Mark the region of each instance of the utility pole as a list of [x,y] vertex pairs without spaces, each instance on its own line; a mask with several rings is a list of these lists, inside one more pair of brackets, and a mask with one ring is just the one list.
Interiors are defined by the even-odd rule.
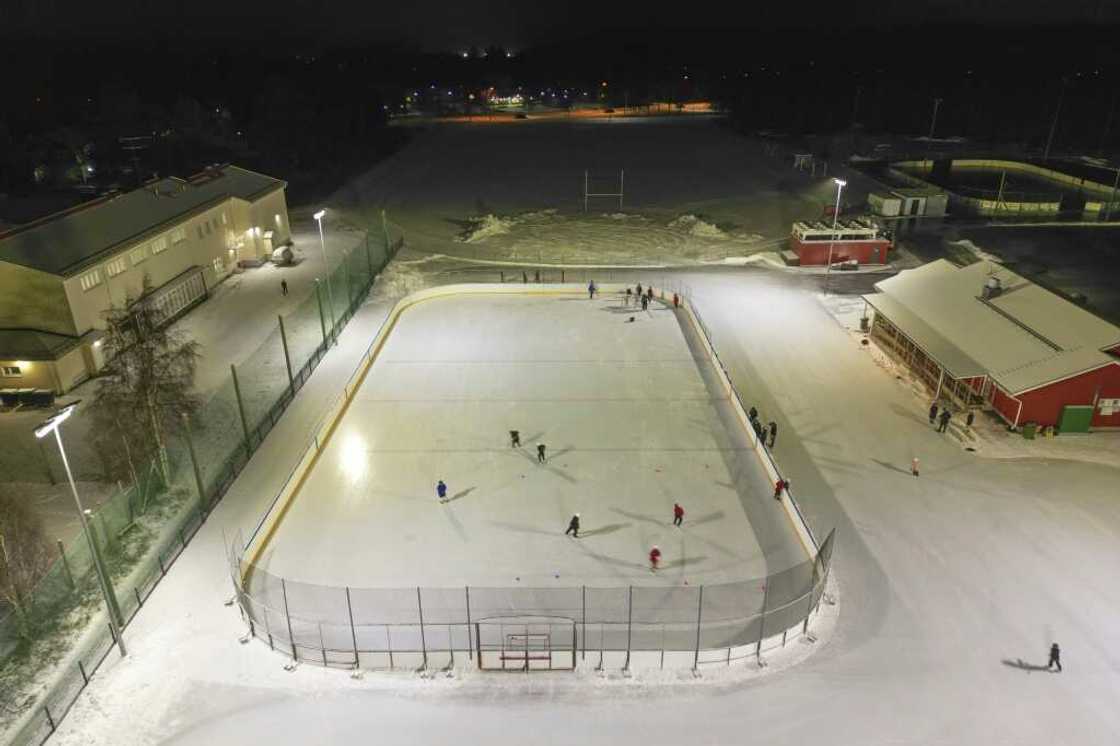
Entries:
[[940,104],[942,103],[943,99],[936,96],[933,100],[933,109],[928,137],[932,141],[934,134],[937,116]]
[[1045,163],[1048,159],[1064,99],[1068,78],[1062,77],[1062,86],[1052,122],[1044,151],[1042,159]]

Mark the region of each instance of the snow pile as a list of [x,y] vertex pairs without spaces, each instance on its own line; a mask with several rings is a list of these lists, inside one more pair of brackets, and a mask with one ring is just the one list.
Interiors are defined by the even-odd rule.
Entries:
[[615,212],[614,213],[604,214],[605,218],[613,220],[642,220],[643,216],[631,213]]
[[691,214],[685,214],[675,219],[668,224],[670,228],[683,231],[693,236],[704,238],[711,238],[722,239],[729,238],[727,234],[715,225],[707,222],[696,216]]
[[971,253],[979,259],[1001,264],[1003,260],[999,257],[985,251],[968,239],[962,239],[960,240],[947,242],[951,245],[957,246]]
[[460,236],[460,240],[465,243],[473,243],[486,240],[491,237],[507,233],[516,223],[516,219],[503,218],[490,214],[471,219],[468,226]]

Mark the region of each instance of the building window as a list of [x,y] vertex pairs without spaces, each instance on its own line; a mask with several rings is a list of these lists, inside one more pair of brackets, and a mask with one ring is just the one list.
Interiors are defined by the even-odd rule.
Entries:
[[147,256],[147,248],[145,245],[141,245],[130,252],[129,258],[133,266],[136,266],[146,260]]
[[95,269],[81,276],[80,281],[80,285],[84,291],[88,291],[97,286],[101,283],[101,277],[100,270]]
[[167,237],[161,236],[151,242],[150,246],[152,255],[160,253],[167,249]]
[[0,366],[0,376],[7,377],[22,377],[22,369],[18,366]]
[[171,240],[173,244],[177,244],[186,240],[186,232],[185,227],[180,226],[171,231]]
[[109,277],[113,277],[125,271],[127,267],[124,257],[118,257],[106,264],[106,272]]

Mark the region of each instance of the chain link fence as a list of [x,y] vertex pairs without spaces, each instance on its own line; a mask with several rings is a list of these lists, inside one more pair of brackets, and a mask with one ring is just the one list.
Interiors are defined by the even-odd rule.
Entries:
[[[138,471],[136,483],[120,489],[90,515],[90,532],[106,564],[124,627],[131,621],[278,420],[368,294],[374,280],[403,245],[403,234],[387,229],[368,233],[345,253],[329,277],[332,289],[339,289],[329,306],[323,282],[290,313],[277,319],[276,329],[241,363],[231,368],[231,375],[178,432],[169,435],[164,445],[170,472],[164,476],[158,458]],[[115,644],[98,587],[93,559],[86,538],[80,534],[67,544],[59,543],[60,554],[20,607],[0,617],[0,720],[9,731],[5,736],[13,746],[45,743]],[[20,681],[40,674],[45,660],[57,670],[38,694],[29,694]]]

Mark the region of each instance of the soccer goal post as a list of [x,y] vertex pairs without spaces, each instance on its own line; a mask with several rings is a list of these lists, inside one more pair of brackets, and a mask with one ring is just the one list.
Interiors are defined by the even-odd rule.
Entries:
[[[585,169],[584,177],[583,194],[584,211],[588,212],[590,198],[618,198],[618,209],[622,211],[624,198],[624,170],[620,169],[618,174],[617,191],[597,191],[601,187],[596,186],[593,190],[590,171]],[[614,187],[603,187],[609,189]]]

